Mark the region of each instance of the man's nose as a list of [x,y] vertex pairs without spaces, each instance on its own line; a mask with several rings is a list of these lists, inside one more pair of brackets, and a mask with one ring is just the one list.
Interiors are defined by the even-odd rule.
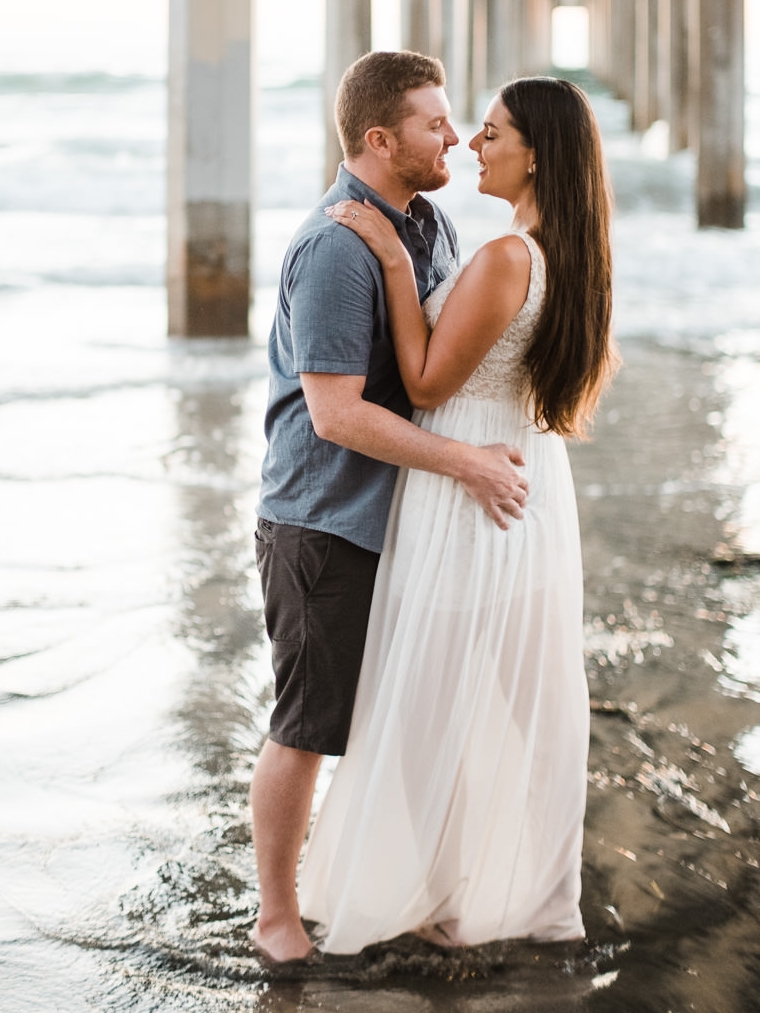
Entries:
[[459,138],[452,126],[448,121],[447,123],[447,128],[445,137],[446,143],[449,147],[457,145],[459,142]]

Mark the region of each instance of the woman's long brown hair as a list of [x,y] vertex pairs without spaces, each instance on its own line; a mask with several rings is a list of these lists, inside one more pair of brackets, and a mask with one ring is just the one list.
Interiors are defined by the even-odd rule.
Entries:
[[543,248],[547,267],[547,291],[544,306],[533,341],[526,356],[534,421],[540,428],[568,436],[585,437],[601,392],[620,363],[611,333],[612,287],[612,264],[610,238],[612,201],[597,123],[585,94],[571,82],[545,77],[516,79],[503,87],[501,97],[526,145],[535,150],[534,184],[538,223],[530,232]]

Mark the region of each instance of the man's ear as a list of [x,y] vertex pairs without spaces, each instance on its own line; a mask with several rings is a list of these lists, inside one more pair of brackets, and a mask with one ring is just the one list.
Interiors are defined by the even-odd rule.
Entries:
[[371,127],[365,132],[364,139],[366,148],[378,157],[386,160],[390,158],[395,151],[396,143],[394,135],[384,127]]

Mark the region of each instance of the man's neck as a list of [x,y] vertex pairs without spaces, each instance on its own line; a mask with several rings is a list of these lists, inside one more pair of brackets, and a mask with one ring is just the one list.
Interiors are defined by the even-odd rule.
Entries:
[[345,169],[372,189],[389,204],[403,213],[408,214],[410,203],[416,194],[405,186],[400,185],[398,181],[379,169],[375,160],[370,161],[361,157],[354,159],[345,159],[344,163]]

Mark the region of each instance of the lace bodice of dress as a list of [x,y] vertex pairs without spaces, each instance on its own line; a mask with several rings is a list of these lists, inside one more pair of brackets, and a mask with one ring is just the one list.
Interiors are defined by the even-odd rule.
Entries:
[[[544,257],[534,239],[526,233],[516,233],[524,240],[531,256],[531,270],[528,292],[525,302],[505,332],[489,351],[470,377],[454,396],[493,400],[500,400],[506,397],[523,399],[527,391],[527,373],[524,363],[524,356],[542,308],[546,289],[546,275]],[[423,305],[423,315],[431,329],[439,317],[445,301],[455,284],[464,265],[441,283],[430,295]]]

